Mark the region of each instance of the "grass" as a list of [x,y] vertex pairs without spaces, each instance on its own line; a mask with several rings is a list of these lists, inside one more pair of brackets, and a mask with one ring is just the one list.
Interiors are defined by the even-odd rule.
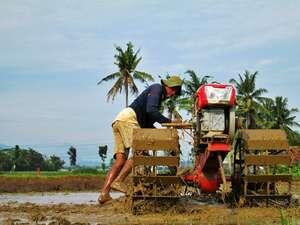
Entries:
[[[106,172],[98,168],[94,167],[75,167],[71,169],[73,170],[61,171],[41,171],[40,174],[41,177],[52,177],[71,176],[105,176]],[[8,172],[0,171],[0,176],[11,177],[20,177],[24,178],[29,177],[36,177],[38,172],[34,171],[26,171]],[[295,181],[300,181],[300,162],[292,167],[292,179]],[[279,168],[279,173],[288,173],[288,168],[289,167],[283,166]]]
[[[41,171],[39,177],[54,177],[73,176],[105,176],[106,172],[100,171],[96,170],[98,169],[88,168],[83,168],[85,169],[79,168],[75,168],[74,170],[70,171]],[[0,172],[0,176],[6,177],[10,177],[23,178],[37,177],[37,172],[35,171],[16,171],[14,172]]]
[[[292,216],[290,216],[290,217],[286,215],[286,211],[282,209],[280,209],[280,225],[297,225],[297,221],[296,217]],[[267,223],[262,223],[254,222],[254,221],[249,224],[253,225],[268,224],[270,223],[265,224]]]
[[281,210],[280,213],[280,217],[281,225],[297,225],[296,219],[293,217],[288,218],[286,215],[285,211],[283,210]]

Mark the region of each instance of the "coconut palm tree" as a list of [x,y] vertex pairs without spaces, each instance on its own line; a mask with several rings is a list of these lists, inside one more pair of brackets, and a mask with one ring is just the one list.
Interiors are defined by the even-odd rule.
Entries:
[[116,79],[116,82],[108,92],[107,95],[107,102],[111,97],[112,101],[113,101],[118,93],[121,93],[123,88],[125,92],[125,97],[126,103],[125,101],[126,108],[128,105],[128,96],[129,88],[132,94],[138,94],[138,89],[134,81],[135,79],[140,81],[144,83],[148,81],[154,81],[153,77],[150,74],[136,70],[137,65],[141,61],[142,57],[138,57],[139,51],[134,52],[133,46],[131,42],[129,42],[126,49],[124,51],[120,46],[116,46],[115,62],[114,64],[118,66],[119,70],[118,72],[115,72],[107,76],[100,80],[97,84],[101,84],[103,81],[107,81]]
[[283,129],[289,134],[293,133],[294,132],[292,128],[293,127],[300,127],[300,124],[295,121],[296,117],[297,116],[293,116],[294,113],[298,112],[298,110],[297,108],[293,108],[289,109],[288,106],[288,99],[281,96],[279,96],[275,98],[274,105],[272,112],[274,119],[274,124],[272,128],[279,128]]
[[243,75],[239,75],[239,80],[231,79],[230,82],[231,83],[235,85],[237,92],[237,101],[238,107],[237,114],[245,118],[246,118],[246,122],[245,127],[248,128],[254,128],[255,126],[254,121],[254,117],[255,111],[258,107],[259,104],[258,101],[264,98],[261,95],[267,92],[267,90],[263,88],[256,89],[256,78],[258,74],[258,70],[252,74],[248,71],[246,70]]
[[270,129],[275,126],[273,125],[275,124],[273,112],[274,106],[274,100],[271,98],[264,98],[259,101],[258,107],[256,111],[255,117],[255,121],[257,126],[257,128],[268,129]]
[[70,147],[67,153],[69,156],[70,164],[71,168],[72,166],[76,166],[77,154],[77,149],[75,147],[71,146]]
[[268,98],[263,99],[261,106],[258,109],[258,111],[256,115],[256,121],[259,128],[280,129],[284,129],[288,135],[290,141],[291,140],[292,140],[294,135],[296,135],[296,132],[291,128],[294,127],[300,127],[300,124],[295,121],[296,117],[297,116],[293,116],[294,113],[298,112],[298,108],[293,108],[289,109],[288,106],[288,99],[281,96],[275,98],[275,100]]
[[180,119],[181,117],[179,113],[177,107],[178,109],[178,98],[175,96],[173,96],[162,102],[162,108],[167,111],[168,118],[172,120],[173,118],[176,119]]
[[298,131],[294,131],[294,134],[290,136],[289,137],[289,145],[292,146],[300,146],[300,133]]
[[107,149],[108,149],[107,145],[102,145],[98,147],[98,153],[102,161],[101,165],[102,169],[102,171],[105,171],[106,167],[105,162],[106,157],[107,159]]
[[185,79],[184,81],[185,91],[186,94],[194,98],[195,100],[195,94],[200,86],[204,84],[207,84],[209,79],[214,77],[208,75],[204,75],[201,79],[201,76],[199,76],[192,70],[188,70],[184,73],[187,74],[190,76],[190,80]]
[[183,85],[184,86],[183,97],[179,99],[178,100],[179,104],[179,108],[182,109],[187,110],[189,114],[190,113],[191,113],[193,117],[194,114],[194,112],[196,97],[196,93],[199,87],[204,84],[207,84],[210,78],[212,78],[212,76],[205,75],[201,77],[196,74],[193,70],[188,70],[184,73],[189,75],[190,79],[185,79]]

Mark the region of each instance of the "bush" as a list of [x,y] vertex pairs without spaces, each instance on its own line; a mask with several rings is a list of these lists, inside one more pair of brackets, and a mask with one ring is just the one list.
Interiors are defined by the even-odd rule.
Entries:
[[50,157],[50,160],[45,157],[40,153],[30,148],[28,149],[21,149],[18,145],[14,148],[0,150],[0,170],[3,171],[35,171],[38,167],[42,170],[57,170],[62,168],[64,163],[65,162],[58,157],[54,155]]
[[[296,177],[300,177],[300,163],[296,163],[298,164],[293,165],[291,169],[292,173],[293,176]],[[277,167],[277,172],[280,173],[284,174],[285,173],[289,173],[289,167],[285,165],[280,165],[282,166]]]

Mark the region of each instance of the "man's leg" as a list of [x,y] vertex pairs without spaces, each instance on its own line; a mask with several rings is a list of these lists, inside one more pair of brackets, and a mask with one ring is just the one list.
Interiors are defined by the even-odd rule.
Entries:
[[112,183],[119,174],[124,165],[126,161],[126,157],[125,154],[121,153],[116,153],[115,157],[116,157],[115,161],[105,179],[105,181],[100,195],[99,200],[100,203],[104,203],[106,200],[110,200],[109,194],[110,188]]
[[[133,129],[139,127],[137,123],[130,123],[122,121],[118,121],[113,128],[115,127],[116,128],[117,126],[118,132],[114,132],[116,137],[116,141],[120,139],[121,139],[121,141],[120,146],[122,146],[125,150],[126,159],[128,155],[130,147],[131,147],[133,135]],[[133,162],[132,159],[128,159],[130,160],[127,160],[121,171],[119,172],[118,176],[115,180],[111,185],[112,188],[119,191],[126,193],[127,191],[127,187],[123,182],[129,174],[131,171],[133,166]],[[120,149],[122,148],[117,148]]]
[[132,158],[131,158],[127,160],[121,171],[119,175],[116,179],[115,181],[122,182],[127,178],[131,171],[133,166],[133,162]]
[[111,184],[111,188],[118,191],[125,193],[127,193],[128,189],[128,187],[124,182],[124,181],[127,177],[131,171],[133,166],[133,161],[131,158],[127,160],[120,173],[113,183]]
[[126,159],[125,154],[121,153],[118,153],[117,152],[115,161],[106,177],[102,190],[102,193],[108,193],[110,190],[110,186],[111,184],[119,174],[124,165],[124,164],[126,161]]
[[[131,123],[133,122],[128,123],[126,122],[120,123],[119,130],[122,137],[123,143],[126,149],[128,149],[128,154],[131,147],[133,138],[133,129],[138,128],[139,128],[139,126],[137,120],[136,123]],[[118,182],[123,182],[129,174],[131,171],[133,167],[133,162],[132,158],[129,158],[126,162],[118,177],[117,177],[115,181]],[[137,118],[132,118],[132,120],[136,119]]]

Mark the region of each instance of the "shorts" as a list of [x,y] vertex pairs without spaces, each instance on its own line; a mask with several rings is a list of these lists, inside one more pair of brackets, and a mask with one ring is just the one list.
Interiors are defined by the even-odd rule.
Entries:
[[135,128],[139,128],[139,126],[138,124],[130,123],[123,121],[115,121],[112,126],[113,130],[114,140],[115,145],[114,148],[114,158],[117,153],[121,153],[125,154],[126,158],[128,158],[129,152],[130,147],[132,146],[133,130]]

